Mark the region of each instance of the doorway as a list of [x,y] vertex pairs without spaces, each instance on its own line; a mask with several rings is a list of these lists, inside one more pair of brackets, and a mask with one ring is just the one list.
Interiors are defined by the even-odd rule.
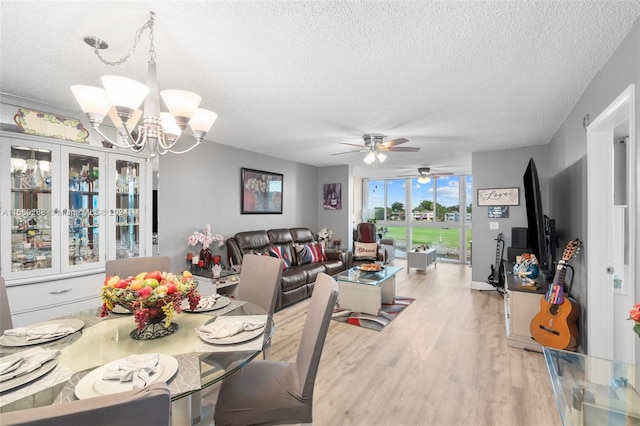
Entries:
[[636,290],[635,285],[636,207],[636,187],[635,88],[632,84],[587,127],[588,219],[587,275],[589,280],[587,292],[588,353],[593,356],[634,364],[636,359],[636,336],[633,330],[633,324],[628,321],[628,314],[635,301]]

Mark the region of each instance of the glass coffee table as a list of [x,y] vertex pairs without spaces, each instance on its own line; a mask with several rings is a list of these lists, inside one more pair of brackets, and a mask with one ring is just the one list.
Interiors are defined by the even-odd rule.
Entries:
[[544,347],[543,351],[561,419],[564,426],[640,425],[640,368],[635,366],[582,354]]
[[374,272],[362,271],[359,266],[356,266],[333,276],[338,283],[339,289],[338,304],[341,308],[356,312],[366,313],[372,315],[378,315],[381,309],[383,303],[388,304],[393,304],[395,299],[395,276],[402,268],[390,266],[383,266],[380,271]]

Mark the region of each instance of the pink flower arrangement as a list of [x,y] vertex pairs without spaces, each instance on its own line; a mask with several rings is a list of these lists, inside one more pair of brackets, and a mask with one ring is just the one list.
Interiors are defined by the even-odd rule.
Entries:
[[194,246],[200,243],[203,245],[203,249],[207,249],[214,242],[218,242],[218,246],[222,247],[224,243],[224,239],[222,235],[218,234],[212,234],[210,224],[206,224],[204,233],[200,233],[199,231],[195,231],[193,235],[188,238],[188,243],[190,246]]
[[633,331],[640,336],[640,303],[636,303],[632,308],[629,313],[629,318],[627,319],[633,320],[635,323]]

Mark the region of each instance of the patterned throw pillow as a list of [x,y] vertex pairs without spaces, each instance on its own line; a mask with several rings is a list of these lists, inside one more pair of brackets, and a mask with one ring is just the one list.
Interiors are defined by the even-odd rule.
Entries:
[[325,260],[325,254],[322,245],[318,243],[316,244],[313,243],[308,245],[299,245],[295,246],[298,263],[300,265],[319,262]]
[[378,247],[377,243],[366,243],[354,242],[354,260],[377,260],[377,253]]
[[288,250],[284,250],[279,246],[275,246],[270,248],[268,252],[269,256],[281,259],[283,262],[283,270],[291,267],[292,259],[290,258],[290,254]]

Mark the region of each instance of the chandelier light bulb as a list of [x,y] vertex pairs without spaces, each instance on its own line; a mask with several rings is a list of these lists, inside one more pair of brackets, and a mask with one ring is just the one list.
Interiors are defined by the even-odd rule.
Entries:
[[104,89],[96,87],[83,85],[75,85],[70,88],[84,113],[89,116],[91,122],[95,122],[100,123],[112,107],[109,97]]
[[386,160],[387,156],[387,155],[381,152],[378,152],[377,154],[377,158],[380,163],[384,162]]
[[180,90],[163,90],[160,94],[164,102],[171,114],[175,117],[177,125],[183,130],[184,130],[198,107],[202,98],[198,95],[191,92]]

